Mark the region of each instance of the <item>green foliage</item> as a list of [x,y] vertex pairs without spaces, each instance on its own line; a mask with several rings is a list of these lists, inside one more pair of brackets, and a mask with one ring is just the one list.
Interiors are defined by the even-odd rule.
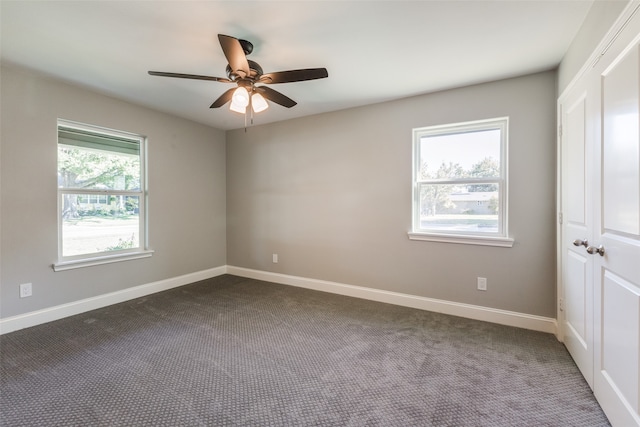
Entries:
[[490,177],[494,178],[500,176],[500,167],[498,161],[491,157],[486,157],[481,161],[477,163],[472,166],[469,172],[469,176],[475,178]]
[[[487,178],[485,177],[495,178],[500,176],[500,167],[498,161],[490,157],[486,157],[481,161],[473,165],[469,172],[469,177],[476,178]],[[472,185],[468,186],[468,192],[491,192],[498,191],[498,186],[495,184],[480,184],[478,185]]]
[[[58,145],[58,184],[60,188],[119,190],[136,190],[140,188],[140,157],[113,152],[88,149],[62,145]],[[71,194],[64,194],[63,218],[67,219],[85,216],[106,216],[116,214],[135,213],[138,209],[138,198],[126,197],[123,205],[116,195],[100,196],[106,200],[94,201],[90,203],[79,195]]]
[[137,189],[140,185],[140,166],[138,157],[103,151],[85,149],[59,145],[58,150],[58,173],[59,185],[64,188],[105,188],[123,190]]
[[132,235],[130,239],[128,239],[124,240],[120,238],[117,244],[109,247],[105,248],[105,251],[112,251],[128,249],[133,248],[135,243],[134,244],[135,235]]
[[137,213],[139,208],[139,199],[136,197],[127,197],[125,200],[125,210],[129,213]]
[[97,207],[85,210],[78,210],[78,215],[81,217],[110,217],[111,215],[109,211],[105,209],[98,207]]

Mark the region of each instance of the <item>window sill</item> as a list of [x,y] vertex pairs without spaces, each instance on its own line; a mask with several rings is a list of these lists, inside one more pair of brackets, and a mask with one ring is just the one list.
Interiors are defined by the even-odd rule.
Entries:
[[111,263],[151,257],[154,252],[153,250],[139,251],[141,252],[119,254],[94,257],[68,261],[64,261],[53,264],[53,270],[57,272],[62,271]]
[[490,246],[501,247],[512,247],[514,243],[514,239],[510,238],[485,236],[466,236],[446,234],[430,234],[424,233],[408,232],[408,236],[410,240],[427,241],[461,244]]

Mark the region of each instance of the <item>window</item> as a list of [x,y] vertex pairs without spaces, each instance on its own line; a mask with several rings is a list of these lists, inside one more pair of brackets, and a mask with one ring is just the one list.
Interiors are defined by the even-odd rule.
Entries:
[[487,120],[413,129],[413,153],[414,157],[413,180],[413,227],[409,235],[410,239],[511,247],[514,241],[508,237],[507,220],[507,159],[508,117]]
[[58,120],[58,222],[59,248],[58,263],[53,266],[56,271],[142,257],[152,255],[146,245],[145,137],[67,121]]

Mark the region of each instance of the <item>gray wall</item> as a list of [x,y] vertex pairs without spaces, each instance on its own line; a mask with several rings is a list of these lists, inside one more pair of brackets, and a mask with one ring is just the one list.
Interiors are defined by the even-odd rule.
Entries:
[[558,94],[561,94],[591,55],[599,43],[607,33],[618,17],[628,4],[630,0],[596,0],[593,4],[586,18],[565,55],[558,69]]
[[[556,74],[549,72],[317,116],[230,132],[223,132],[114,99],[12,67],[2,67],[0,95],[2,112],[0,159],[0,314],[2,318],[227,264],[542,315],[555,318],[555,91],[563,91],[627,4],[627,0],[596,1]],[[55,172],[57,117],[144,134],[149,137],[150,238],[153,258],[54,273],[50,266],[56,260],[57,242]],[[411,224],[411,128],[493,117],[510,115],[510,230],[516,241],[513,249],[411,241],[406,236]],[[19,300],[18,283],[33,282],[34,296]],[[475,276],[488,277],[489,291],[482,293],[475,290]],[[271,253],[279,253],[280,263],[272,264]]]
[[[325,280],[551,317],[556,315],[555,260],[555,124],[556,72],[546,72],[533,75],[272,124],[227,132],[227,259],[229,265]],[[406,235],[411,226],[411,208],[412,128],[489,118],[510,116],[509,167],[509,203],[510,233],[515,239],[514,248],[503,248],[429,242],[410,241]],[[476,291],[476,276],[488,277],[488,292]],[[279,264],[272,263],[272,253],[279,253]]]
[[[3,66],[1,73],[1,211],[0,314],[3,318],[185,274],[226,265],[225,155],[225,134],[221,131],[114,99],[37,75],[22,69]],[[150,246],[156,253],[150,258],[57,272],[50,267],[57,259],[57,203],[56,190],[57,118],[66,119],[146,135],[148,139],[149,234]],[[18,284],[33,282],[33,297],[18,299]]]

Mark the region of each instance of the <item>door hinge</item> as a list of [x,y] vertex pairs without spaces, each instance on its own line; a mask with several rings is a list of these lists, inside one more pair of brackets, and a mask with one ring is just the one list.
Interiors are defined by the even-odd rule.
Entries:
[[563,129],[562,125],[559,125],[558,130],[558,135],[560,139],[562,138],[563,134]]
[[564,213],[560,212],[558,214],[558,222],[559,224],[563,224],[563,214]]
[[559,309],[560,311],[564,311],[564,305],[563,300],[561,297],[558,302],[559,304]]

